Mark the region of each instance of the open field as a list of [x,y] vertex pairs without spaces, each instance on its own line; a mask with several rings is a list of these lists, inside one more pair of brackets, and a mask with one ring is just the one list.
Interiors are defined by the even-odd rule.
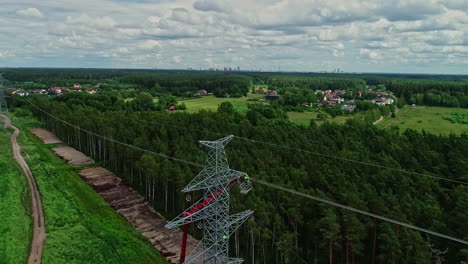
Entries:
[[22,130],[20,141],[25,153],[25,158],[36,177],[42,196],[47,228],[47,235],[43,258],[43,263],[129,263],[167,263],[152,246],[148,241],[143,238],[139,232],[132,227],[116,212],[90,187],[82,180],[75,171],[76,167],[68,165],[50,150],[51,146],[45,145],[28,130],[39,126],[38,121],[30,118],[16,118],[12,121]]
[[334,118],[328,119],[322,120],[324,119],[319,119],[317,118],[318,112],[288,112],[288,116],[290,121],[297,124],[309,126],[310,120],[315,120],[315,121],[318,125],[323,123],[327,121],[336,123],[340,124],[344,124],[345,123],[347,119],[352,118],[349,116],[338,116]]
[[247,110],[246,104],[249,103],[248,99],[261,99],[265,97],[264,95],[253,94],[249,93],[247,97],[233,98],[220,98],[210,95],[204,96],[200,98],[182,100],[178,102],[180,103],[184,102],[187,107],[187,111],[192,112],[197,112],[203,109],[207,110],[216,111],[221,103],[227,101],[231,102],[234,106],[237,111],[243,112]]
[[422,106],[414,109],[408,106],[407,106],[398,111],[396,118],[390,118],[379,124],[378,127],[386,129],[390,129],[397,126],[402,131],[403,131],[409,128],[420,131],[424,130],[431,133],[447,135],[451,133],[460,134],[464,132],[468,133],[468,124],[453,123],[443,118],[448,117],[455,112],[464,113],[468,113],[468,109],[440,107],[426,107]]
[[[0,263],[18,264],[22,263],[26,263],[29,254],[29,250],[32,234],[32,226],[30,196],[25,177],[21,172],[19,167],[13,158],[12,153],[10,138],[6,130],[0,129],[0,160],[0,218],[2,222],[0,226]],[[0,126],[3,127],[3,122]]]

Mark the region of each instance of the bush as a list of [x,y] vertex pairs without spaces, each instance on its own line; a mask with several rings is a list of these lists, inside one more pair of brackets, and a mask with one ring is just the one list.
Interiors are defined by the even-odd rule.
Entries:
[[16,108],[14,111],[14,114],[18,117],[28,117],[32,116],[32,112],[28,110],[20,108]]

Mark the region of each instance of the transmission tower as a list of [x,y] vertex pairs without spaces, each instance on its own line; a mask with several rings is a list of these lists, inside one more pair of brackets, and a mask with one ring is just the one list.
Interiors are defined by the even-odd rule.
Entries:
[[[208,147],[208,158],[203,169],[182,191],[186,193],[199,190],[204,190],[203,198],[166,225],[168,229],[184,225],[184,231],[180,264],[190,264],[200,260],[205,264],[227,264],[242,263],[243,259],[228,258],[229,245],[228,240],[238,227],[252,215],[253,211],[249,210],[229,216],[229,187],[235,183],[239,183],[241,188],[241,193],[246,193],[250,190],[251,186],[250,180],[246,173],[230,169],[228,163],[224,148],[234,136],[229,136],[215,141],[200,141],[200,143]],[[185,254],[188,224],[194,222],[200,222],[197,224],[203,228],[203,238],[197,246],[192,252],[185,263]]]

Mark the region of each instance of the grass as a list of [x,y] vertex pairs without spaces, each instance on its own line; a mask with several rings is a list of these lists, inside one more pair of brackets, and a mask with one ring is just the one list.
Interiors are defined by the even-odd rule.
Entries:
[[454,123],[446,119],[454,113],[461,113],[468,114],[468,109],[440,107],[418,107],[414,109],[411,107],[407,106],[398,111],[396,118],[389,118],[378,125],[378,127],[385,129],[399,129],[403,131],[409,128],[419,131],[425,130],[427,132],[438,134],[447,135],[451,133],[457,134],[468,133],[468,124]]
[[47,264],[67,263],[72,264],[95,263],[168,263],[139,232],[127,223],[125,219],[116,212],[90,187],[75,172],[76,168],[67,164],[53,153],[48,146],[39,141],[29,130],[29,128],[40,127],[38,121],[31,118],[14,118],[13,123],[21,129],[20,143],[27,154],[26,160],[37,180],[43,201],[46,224],[47,236],[42,263]]
[[22,263],[26,263],[29,253],[30,242],[32,237],[32,219],[30,214],[31,208],[30,199],[30,195],[26,179],[16,162],[13,158],[10,140],[10,136],[7,134],[7,130],[0,129],[0,160],[0,218],[2,222],[0,226],[0,263],[16,264]]
[[352,117],[348,116],[338,116],[334,118],[328,119],[319,119],[317,118],[318,112],[288,112],[288,116],[290,121],[294,123],[307,126],[310,124],[310,120],[314,120],[318,125],[322,124],[325,122],[332,122],[340,124],[343,124],[350,118]]
[[249,93],[247,97],[233,98],[220,98],[210,95],[204,96],[200,98],[188,99],[179,101],[179,103],[184,103],[187,107],[187,111],[192,112],[197,112],[202,109],[206,110],[217,111],[219,105],[223,102],[228,101],[232,103],[237,111],[241,112],[245,112],[247,109],[247,104],[251,102],[247,100],[256,100],[261,99],[265,97],[264,95],[253,94]]

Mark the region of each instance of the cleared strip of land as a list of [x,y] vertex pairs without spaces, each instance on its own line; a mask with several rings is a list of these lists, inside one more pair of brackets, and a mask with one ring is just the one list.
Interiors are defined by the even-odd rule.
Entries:
[[127,223],[125,219],[116,212],[87,184],[83,181],[75,171],[77,167],[67,164],[50,150],[52,146],[43,144],[28,129],[39,126],[39,122],[32,118],[13,118],[15,125],[22,129],[20,140],[23,150],[27,154],[26,159],[32,171],[36,176],[37,182],[41,191],[45,216],[47,224],[47,237],[42,260],[43,264],[57,264],[110,263],[123,264],[132,263],[161,264],[168,263],[140,233]]
[[33,221],[33,235],[31,243],[30,252],[28,260],[28,264],[32,264],[41,263],[46,235],[46,231],[45,220],[41,196],[34,176],[28,165],[21,154],[21,149],[17,141],[20,131],[19,129],[12,125],[11,120],[6,116],[0,114],[4,119],[5,127],[10,127],[15,130],[11,136],[11,145],[14,158],[21,168],[27,180],[31,197],[31,209]]
[[27,262],[32,234],[31,203],[30,195],[26,179],[22,173],[20,168],[13,158],[12,150],[9,131],[0,129],[0,217],[1,221],[0,230],[0,263],[17,264],[23,264]]

